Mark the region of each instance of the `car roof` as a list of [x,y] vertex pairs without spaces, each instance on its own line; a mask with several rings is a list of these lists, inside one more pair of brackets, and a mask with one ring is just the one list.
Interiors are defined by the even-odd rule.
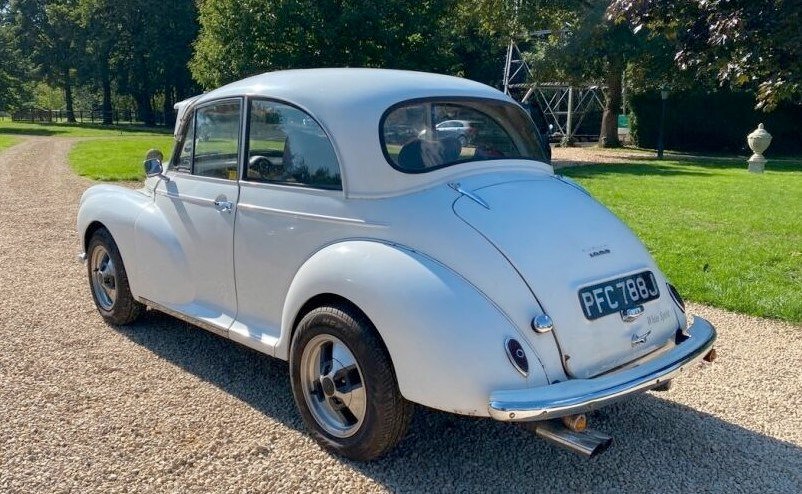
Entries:
[[181,116],[190,108],[214,100],[245,95],[281,100],[301,108],[317,120],[332,139],[342,169],[343,187],[347,195],[355,197],[373,197],[394,195],[422,188],[470,168],[472,164],[468,163],[422,174],[407,174],[400,172],[389,165],[383,153],[379,136],[379,124],[382,116],[389,107],[403,101],[424,98],[452,97],[487,98],[516,103],[509,96],[484,84],[458,77],[420,72],[383,69],[349,68],[323,68],[270,72],[237,81],[176,105]]

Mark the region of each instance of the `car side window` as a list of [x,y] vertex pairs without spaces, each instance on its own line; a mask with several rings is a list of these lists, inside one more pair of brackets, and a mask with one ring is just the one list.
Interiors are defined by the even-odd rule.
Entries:
[[281,103],[264,100],[252,100],[250,104],[248,152],[246,179],[251,181],[277,183],[338,190],[342,188],[340,168],[332,145],[327,135],[316,121],[300,109]]
[[194,120],[194,155],[192,163],[192,174],[200,176],[236,180],[238,175],[241,111],[242,104],[240,100],[228,100],[201,107],[196,110]]

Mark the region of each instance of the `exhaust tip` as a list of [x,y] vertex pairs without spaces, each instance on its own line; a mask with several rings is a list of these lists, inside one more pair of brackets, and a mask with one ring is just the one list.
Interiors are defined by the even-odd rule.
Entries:
[[603,453],[612,445],[613,441],[612,437],[607,436],[606,439],[602,440],[591,452],[588,456],[589,459],[595,458],[597,456]]
[[531,430],[540,437],[547,440],[553,444],[577,453],[587,458],[593,458],[606,451],[611,445],[613,441],[612,437],[595,430],[587,429],[580,432],[574,431],[565,426],[560,420],[551,421],[537,422],[527,424],[527,428]]

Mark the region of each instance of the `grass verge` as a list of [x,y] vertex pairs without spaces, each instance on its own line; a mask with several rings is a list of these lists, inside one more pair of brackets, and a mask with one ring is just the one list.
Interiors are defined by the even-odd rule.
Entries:
[[645,243],[669,278],[688,299],[748,314],[782,319],[797,323],[802,322],[802,159],[769,162],[765,174],[751,174],[746,171],[746,164],[740,161],[696,159],[690,161],[634,162],[623,164],[604,164],[559,170],[564,174],[576,179],[627,223]]
[[166,158],[171,154],[174,141],[172,136],[156,135],[152,136],[108,138],[79,142],[74,145],[69,154],[69,164],[77,174],[94,180],[111,181],[123,181],[140,180],[144,178],[144,170],[142,165],[146,152],[152,148],[160,149]]
[[5,135],[0,135],[0,151],[12,146],[18,142],[18,139],[14,137]]

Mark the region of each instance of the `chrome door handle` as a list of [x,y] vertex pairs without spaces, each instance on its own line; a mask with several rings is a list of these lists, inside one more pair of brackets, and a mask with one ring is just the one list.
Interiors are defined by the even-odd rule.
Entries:
[[214,203],[216,209],[220,212],[226,212],[230,213],[233,209],[233,203],[229,201],[219,200],[215,200]]

